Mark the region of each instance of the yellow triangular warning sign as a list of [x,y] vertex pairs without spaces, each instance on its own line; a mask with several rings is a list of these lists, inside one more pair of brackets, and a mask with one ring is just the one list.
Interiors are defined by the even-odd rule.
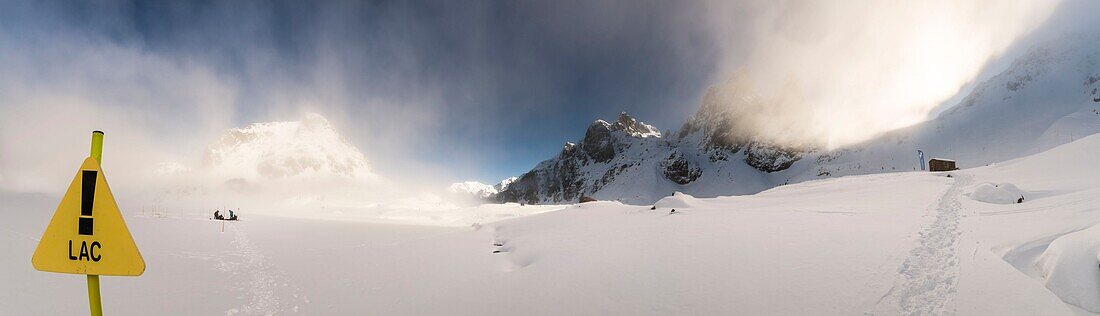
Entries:
[[120,213],[100,166],[94,158],[88,157],[84,161],[60,203],[49,225],[46,229],[32,257],[32,262],[35,269],[42,271],[63,273],[97,275],[137,276],[144,272],[145,264]]

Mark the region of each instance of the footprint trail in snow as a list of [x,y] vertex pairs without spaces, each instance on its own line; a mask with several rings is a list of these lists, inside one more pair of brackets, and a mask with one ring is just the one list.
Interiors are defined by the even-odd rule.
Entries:
[[[286,278],[265,261],[265,257],[254,243],[250,240],[245,232],[238,227],[234,229],[234,238],[233,243],[243,260],[230,269],[233,278],[243,278],[243,285],[237,288],[241,293],[243,305],[226,311],[226,315],[273,315],[287,313],[295,313],[299,311],[299,303],[309,303],[308,298],[299,295],[297,287],[287,284]],[[281,299],[279,294],[289,294],[293,301],[287,302]]]
[[957,253],[960,231],[959,226],[962,208],[959,201],[960,189],[970,182],[970,176],[956,174],[955,182],[941,197],[932,213],[935,217],[920,233],[917,247],[911,250],[908,256],[898,271],[898,278],[893,288],[885,295],[876,310],[886,309],[885,314],[923,315],[949,315],[955,313],[955,299],[957,291],[959,268],[959,258]]

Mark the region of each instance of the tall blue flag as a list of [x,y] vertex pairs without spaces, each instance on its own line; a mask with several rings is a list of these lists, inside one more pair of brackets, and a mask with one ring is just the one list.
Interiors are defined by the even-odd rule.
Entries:
[[925,163],[924,154],[922,150],[918,150],[918,153],[921,171],[925,171]]

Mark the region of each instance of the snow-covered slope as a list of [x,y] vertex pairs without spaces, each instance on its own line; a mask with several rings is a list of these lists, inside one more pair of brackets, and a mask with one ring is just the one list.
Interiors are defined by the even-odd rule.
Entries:
[[917,167],[916,150],[921,149],[929,157],[945,157],[957,160],[960,167],[973,167],[1033,154],[1100,132],[1100,40],[1099,36],[1067,35],[1033,48],[1003,72],[980,84],[961,102],[932,120],[904,129],[892,132],[871,141],[819,155],[819,164],[802,164],[795,171],[797,180],[812,179],[815,172],[833,175],[862,174],[896,170],[912,170]]
[[[1100,43],[1100,37],[1088,35],[1067,35],[1032,48],[1003,72],[980,84],[959,104],[929,121],[885,134],[865,142],[833,150],[807,145],[777,145],[757,129],[799,128],[747,126],[736,118],[746,111],[767,111],[789,102],[800,102],[796,88],[783,89],[794,94],[767,98],[760,97],[753,88],[748,73],[739,74],[726,83],[709,89],[699,110],[673,135],[648,134],[644,138],[624,126],[633,126],[635,119],[624,113],[614,125],[599,120],[590,125],[579,145],[567,143],[558,155],[537,165],[530,171],[520,176],[515,185],[495,196],[499,201],[535,203],[575,202],[582,196],[640,204],[649,203],[678,191],[705,197],[754,193],[783,184],[847,175],[918,170],[917,150],[923,150],[927,158],[942,157],[956,159],[960,167],[973,167],[1033,154],[1100,131]],[[645,130],[658,130],[643,123]]]
[[338,177],[357,179],[368,179],[373,177],[370,165],[364,155],[356,148],[343,139],[330,122],[319,114],[307,114],[302,121],[254,123],[244,128],[236,128],[227,130],[218,141],[209,147],[204,155],[204,168],[228,178],[243,178],[247,180],[299,178]]
[[[721,315],[1090,315],[1098,310],[1100,291],[1096,284],[1100,234],[1100,167],[1092,157],[1100,153],[1100,136],[1092,136],[1039,154],[989,166],[946,173],[908,172],[841,177],[781,186],[754,195],[702,198],[679,193],[643,207],[606,201],[553,208],[516,204],[488,205],[478,211],[426,210],[402,214],[422,218],[454,216],[443,224],[466,223],[456,227],[425,227],[330,220],[310,220],[248,215],[243,221],[225,223],[208,220],[209,214],[188,210],[159,217],[145,215],[123,202],[124,214],[149,268],[140,278],[104,278],[104,308],[114,314],[388,314],[540,315],[613,314],[645,315],[692,314]],[[0,256],[0,282],[20,286],[0,286],[0,314],[80,314],[87,310],[86,300],[50,300],[54,297],[81,297],[86,291],[83,278],[34,271],[27,260],[59,197],[0,194],[0,211],[7,215],[0,223],[0,251],[13,255]],[[982,202],[972,193],[989,184],[1010,184],[1026,195],[1024,203],[1003,204]],[[528,212],[545,213],[498,221],[503,214]]]

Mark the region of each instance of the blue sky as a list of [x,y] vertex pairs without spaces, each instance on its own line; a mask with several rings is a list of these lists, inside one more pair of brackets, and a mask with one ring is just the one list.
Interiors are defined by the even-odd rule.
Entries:
[[[807,102],[781,112],[791,115],[746,118],[744,124],[804,125],[803,133],[849,140],[920,120],[976,77],[988,75],[982,66],[1046,19],[1057,0],[1020,2],[976,1],[921,4],[906,1],[792,2],[746,0],[726,1],[183,1],[7,1],[0,5],[0,65],[7,71],[0,81],[0,111],[9,118],[5,133],[41,128],[21,118],[37,117],[64,130],[107,125],[146,146],[134,154],[151,160],[173,160],[196,165],[204,149],[222,130],[254,122],[300,119],[304,112],[318,112],[328,117],[348,140],[365,152],[379,173],[393,178],[411,174],[441,182],[468,180],[491,182],[519,174],[557,153],[564,142],[580,139],[586,126],[596,118],[613,119],[623,110],[663,130],[676,130],[697,108],[706,87],[726,81],[737,69],[750,68],[765,88],[793,77],[801,83]],[[10,175],[49,154],[19,138],[0,136],[0,177]],[[919,43],[922,33],[944,24],[944,12],[949,12],[947,41]],[[914,51],[925,57],[937,52],[966,51],[969,55],[944,55],[941,63],[925,60],[919,65],[902,63]],[[949,74],[936,73],[938,86],[896,80],[918,78],[929,69],[959,70]],[[33,131],[47,144],[70,142],[56,129]],[[861,81],[869,68],[888,80]],[[878,95],[873,91],[899,91],[912,95]],[[898,81],[900,86],[873,86]],[[920,50],[904,50],[914,42]],[[990,45],[961,47],[970,42]]]
[[[384,171],[388,166],[409,164],[409,154],[419,163],[460,167],[454,176],[489,181],[516,175],[556,153],[563,142],[580,137],[588,123],[598,118],[612,118],[624,110],[663,129],[676,129],[695,109],[703,90],[711,81],[721,50],[711,40],[705,22],[693,23],[688,19],[704,8],[699,4],[663,2],[600,2],[578,1],[525,2],[489,1],[381,2],[255,2],[251,1],[139,2],[105,2],[90,3],[52,2],[25,5],[20,12],[9,11],[7,27],[50,34],[69,33],[90,41],[104,42],[171,60],[209,68],[238,88],[231,121],[240,124],[266,120],[295,120],[296,112],[287,109],[287,98],[311,99],[303,110],[324,113]],[[381,153],[371,146],[389,149],[407,128],[391,128],[401,120],[418,127],[398,156]]]

